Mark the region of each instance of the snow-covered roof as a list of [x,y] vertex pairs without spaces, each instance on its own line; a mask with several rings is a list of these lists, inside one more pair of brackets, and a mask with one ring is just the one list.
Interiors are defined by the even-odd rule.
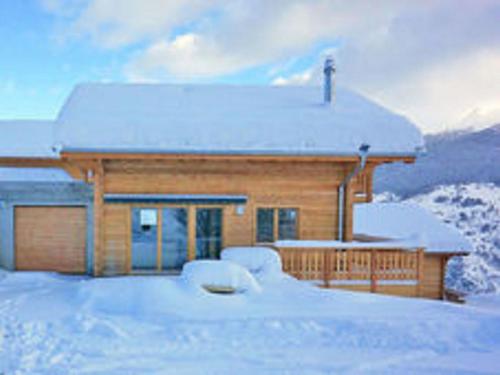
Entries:
[[12,181],[37,182],[69,182],[74,180],[69,174],[62,169],[56,168],[28,168],[24,167],[20,168],[6,167],[0,167],[0,182]]
[[427,210],[414,204],[406,203],[366,203],[354,205],[354,226],[353,230],[355,235],[363,235],[391,239],[400,242],[407,242],[424,247],[426,252],[450,253],[465,252],[472,252],[472,246],[456,229],[442,222]]
[[17,157],[40,158],[55,158],[59,156],[52,148],[54,144],[53,139],[53,129],[54,121],[15,120],[9,121],[0,121],[0,157]]
[[318,87],[275,86],[187,85],[148,84],[84,84],[76,87],[63,107],[57,121],[55,142],[67,151],[136,152],[245,154],[273,154],[354,155],[362,143],[370,144],[370,154],[377,155],[412,156],[424,145],[421,133],[410,121],[347,89],[337,89],[335,105],[325,105],[322,101],[322,89]]

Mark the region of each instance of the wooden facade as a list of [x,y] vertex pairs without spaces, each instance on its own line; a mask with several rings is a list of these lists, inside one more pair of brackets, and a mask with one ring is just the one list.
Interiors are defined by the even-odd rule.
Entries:
[[[131,271],[130,224],[132,203],[104,203],[103,198],[104,194],[210,194],[243,195],[248,197],[243,213],[237,213],[236,205],[223,205],[219,206],[223,211],[223,246],[248,246],[256,244],[256,211],[258,207],[267,208],[287,207],[298,209],[298,238],[316,240],[336,238],[338,203],[337,189],[339,185],[347,173],[354,167],[354,163],[336,163],[311,161],[201,160],[184,159],[172,160],[147,160],[106,160],[99,163],[103,170],[93,173],[95,189],[94,210],[96,223],[102,222],[95,234],[95,271],[96,275],[126,273]],[[190,239],[188,248],[189,260],[194,258],[194,230],[190,229]],[[347,226],[352,233],[352,213],[346,210]],[[188,217],[194,218],[193,210],[199,205],[187,205],[190,210]],[[172,205],[146,205],[142,203],[141,207],[153,207],[160,208]],[[190,228],[194,228],[194,222],[190,222]]]
[[[132,196],[141,195],[234,195],[247,197],[244,204],[214,203],[208,206],[222,209],[222,247],[259,245],[256,238],[257,208],[291,208],[298,212],[297,240],[332,240],[338,238],[338,188],[346,176],[355,168],[358,161],[356,157],[296,156],[243,156],[201,155],[62,153],[61,160],[47,162],[47,166],[64,168],[74,177],[93,184],[93,272],[95,276],[128,274],[132,272],[132,209],[137,208],[156,208],[158,213],[157,224],[161,226],[161,209],[167,207],[183,207],[187,213],[187,260],[196,259],[196,210],[206,206],[198,203],[161,203],[107,202],[105,196],[119,194]],[[325,287],[430,298],[442,298],[444,293],[444,275],[449,254],[425,254],[421,251],[374,249],[278,249],[282,257],[285,271],[301,279],[318,280]],[[373,172],[378,164],[395,161],[412,162],[414,158],[370,158],[364,170],[347,185],[344,212],[344,238],[348,241],[353,239],[353,204],[372,201]],[[81,272],[79,261],[70,266],[50,266],[66,272]],[[161,232],[157,240],[157,271],[161,271]],[[19,250],[20,268],[28,269],[34,265],[22,266],[24,254]],[[20,248],[26,242],[19,233]],[[38,257],[32,257],[29,262],[39,262]],[[23,160],[27,167],[33,164]],[[81,255],[72,253],[77,260]]]

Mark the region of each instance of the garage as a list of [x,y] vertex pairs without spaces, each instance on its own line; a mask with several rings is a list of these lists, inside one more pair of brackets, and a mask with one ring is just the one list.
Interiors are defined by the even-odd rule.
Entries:
[[86,273],[86,267],[87,207],[65,206],[18,206],[14,208],[15,254],[15,269],[22,270],[54,271],[68,273]]

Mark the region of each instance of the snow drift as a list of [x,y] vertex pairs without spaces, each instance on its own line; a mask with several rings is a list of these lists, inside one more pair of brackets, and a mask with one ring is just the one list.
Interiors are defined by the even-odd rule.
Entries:
[[210,288],[233,289],[238,293],[255,292],[260,292],[261,288],[252,275],[244,268],[238,264],[233,262],[222,260],[198,260],[186,263],[183,268],[181,278],[184,282],[193,287],[206,289]]
[[273,249],[266,247],[231,247],[223,250],[221,254],[221,259],[234,262],[245,268],[253,275],[258,278],[270,278],[282,276],[282,268],[281,259],[278,253]]

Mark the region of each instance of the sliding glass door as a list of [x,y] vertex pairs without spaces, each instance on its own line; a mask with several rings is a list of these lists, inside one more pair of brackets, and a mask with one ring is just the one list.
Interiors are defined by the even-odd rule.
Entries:
[[131,265],[133,270],[153,270],[157,268],[157,238],[158,234],[157,217],[157,209],[149,208],[132,208],[132,239],[131,243],[132,249]]
[[[131,268],[135,271],[147,271],[180,270],[188,260],[189,246],[192,246],[191,253],[197,259],[218,259],[222,248],[222,224],[223,212],[222,208],[204,207],[182,207],[164,206],[162,207],[133,207],[131,211],[132,218],[131,223],[132,227],[131,250]],[[193,215],[195,220],[189,225],[189,215]],[[189,238],[195,240],[190,243]]]
[[170,270],[181,269],[183,265],[188,259],[188,213],[186,208],[167,207],[162,209],[162,270]]
[[215,259],[219,258],[222,245],[222,208],[198,208],[196,211],[196,259]]

